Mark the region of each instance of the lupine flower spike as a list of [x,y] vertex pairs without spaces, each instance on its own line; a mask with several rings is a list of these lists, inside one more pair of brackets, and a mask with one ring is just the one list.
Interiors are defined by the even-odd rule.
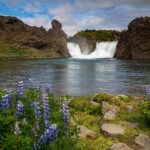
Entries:
[[17,117],[19,117],[23,115],[24,106],[19,100],[16,107],[16,113]]
[[146,92],[149,100],[150,98],[150,85],[147,85],[146,88]]
[[15,127],[14,135],[19,136],[17,135],[21,134],[21,131],[19,127],[19,122],[17,121],[16,120]]
[[24,85],[23,81],[19,81],[17,87],[17,92],[21,99],[23,97],[24,91]]
[[38,147],[46,143],[47,142],[54,143],[56,141],[57,133],[57,125],[55,124],[50,125],[47,129],[45,129],[44,133],[39,137],[41,138],[39,138],[37,143],[34,143],[34,149],[38,149]]
[[1,107],[3,109],[5,109],[9,107],[9,103],[8,94],[4,96],[2,96]]
[[9,89],[11,90],[7,90],[8,98],[9,107],[11,104],[12,97],[13,91],[14,90]]
[[33,89],[35,85],[35,83],[33,79],[31,78],[28,80],[29,84],[29,89]]
[[62,109],[63,117],[64,124],[66,131],[67,132],[69,124],[69,111],[68,102],[66,101],[64,101],[62,105]]
[[39,102],[33,102],[31,105],[31,107],[35,108],[34,109],[34,113],[36,118],[39,118],[41,115],[41,109],[39,105]]
[[48,98],[47,94],[43,94],[42,98],[43,104],[44,120],[44,123],[46,129],[48,126],[48,121],[50,117],[50,110]]

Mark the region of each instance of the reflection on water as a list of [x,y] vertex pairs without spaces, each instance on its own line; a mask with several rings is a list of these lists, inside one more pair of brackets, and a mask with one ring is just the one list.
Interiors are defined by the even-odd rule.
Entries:
[[67,59],[51,59],[43,60],[22,60],[4,61],[0,61],[0,88],[12,87],[16,87],[17,81],[22,80],[27,81],[31,77],[37,81],[41,81],[42,84],[47,83],[51,84],[56,93],[67,94],[73,96],[87,95],[91,95],[101,91],[109,92],[113,94],[141,95],[145,94],[144,93],[144,88],[146,84],[150,84],[150,61],[146,60],[144,61],[140,60],[128,60],[106,59],[87,60]]

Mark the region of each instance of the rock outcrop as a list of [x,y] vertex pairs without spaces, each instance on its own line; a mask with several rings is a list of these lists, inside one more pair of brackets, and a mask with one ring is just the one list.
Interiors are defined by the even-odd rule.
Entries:
[[53,20],[52,23],[52,28],[47,31],[47,30],[42,27],[39,28],[34,26],[34,27],[28,25],[19,19],[15,17],[7,16],[0,16],[0,44],[8,44],[15,48],[33,50],[31,49],[38,50],[47,50],[52,56],[57,57],[69,57],[70,55],[67,49],[67,36],[62,29],[62,26],[60,22],[56,20]]
[[150,17],[140,17],[142,18],[137,18],[132,21],[131,22],[128,27],[128,30],[125,30],[121,32],[117,47],[117,50],[115,56],[116,58],[120,58],[133,59],[131,58],[140,59],[150,59]]

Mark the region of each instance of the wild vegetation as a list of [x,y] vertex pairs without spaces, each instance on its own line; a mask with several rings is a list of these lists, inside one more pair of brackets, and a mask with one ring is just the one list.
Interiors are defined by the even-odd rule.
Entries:
[[97,41],[115,41],[116,39],[116,35],[115,37],[114,31],[110,30],[84,30],[86,31],[81,31],[76,34],[75,36],[87,37],[87,38],[91,39],[95,39]]
[[27,49],[16,48],[8,44],[0,44],[0,60],[15,59],[28,59],[32,58],[30,59],[41,58],[57,58],[59,57],[54,55],[56,54],[53,54],[49,51],[48,50],[44,50],[30,49],[31,50]]
[[[31,78],[28,85],[24,85],[23,81],[18,82],[17,89],[13,91],[10,89],[1,90],[0,95],[0,149],[35,149],[66,150],[104,150],[109,147],[116,143],[120,142],[125,143],[134,149],[138,149],[138,145],[134,141],[135,137],[142,133],[150,136],[150,130],[149,126],[150,120],[150,102],[149,98],[150,92],[150,87],[147,87],[147,96],[143,97],[126,96],[122,95],[118,96],[114,96],[107,93],[99,93],[94,96],[90,97],[77,97],[77,98],[66,96],[58,96],[52,93],[51,87],[49,85],[41,86],[39,82],[35,82]],[[115,135],[106,134],[102,129],[102,125],[103,123],[122,125],[126,132],[122,135]],[[118,114],[115,119],[109,120],[104,120],[104,102],[109,104],[109,105],[117,110]]]

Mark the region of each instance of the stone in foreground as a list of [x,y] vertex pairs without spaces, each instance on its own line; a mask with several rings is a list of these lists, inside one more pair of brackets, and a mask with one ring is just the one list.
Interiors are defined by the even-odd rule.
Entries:
[[112,145],[113,146],[108,149],[110,150],[134,150],[128,146],[124,143],[116,143]]
[[112,110],[107,112],[106,112],[103,118],[105,120],[115,120],[117,116],[117,112]]
[[144,150],[150,150],[150,139],[147,135],[143,134],[141,134],[135,138],[135,143],[136,143],[144,148]]
[[124,127],[123,127],[120,125],[114,124],[110,124],[104,123],[101,128],[103,129],[101,130],[107,134],[114,136],[119,135],[124,135],[125,134],[125,130]]

